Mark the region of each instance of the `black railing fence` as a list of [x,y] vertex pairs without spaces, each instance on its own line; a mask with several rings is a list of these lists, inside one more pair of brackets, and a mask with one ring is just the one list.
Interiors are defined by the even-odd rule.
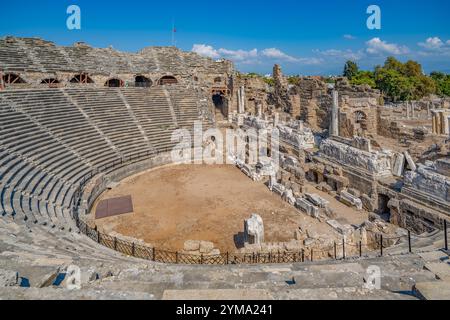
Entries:
[[280,251],[276,252],[260,253],[232,253],[228,252],[215,255],[187,254],[179,252],[157,249],[157,248],[120,239],[98,231],[97,228],[92,228],[85,222],[79,219],[76,219],[77,226],[82,234],[84,234],[94,241],[108,248],[116,251],[128,256],[152,261],[161,263],[195,265],[216,265],[239,264],[274,264],[289,263],[310,262],[328,260],[343,260],[361,257],[368,254],[373,254],[378,252],[378,256],[383,256],[384,250],[399,242],[402,238],[407,239],[408,247],[404,253],[412,253],[411,238],[411,232],[407,235],[389,238],[378,235],[377,240],[370,243],[363,244],[361,241],[356,243],[349,243],[344,240],[340,243],[335,242],[332,246],[320,248],[303,249],[297,252]]

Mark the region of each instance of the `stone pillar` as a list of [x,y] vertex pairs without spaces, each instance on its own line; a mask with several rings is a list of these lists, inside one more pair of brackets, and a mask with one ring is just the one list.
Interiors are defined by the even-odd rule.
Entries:
[[427,114],[429,120],[431,116],[430,110],[430,106],[431,102],[430,100],[427,104]]
[[432,128],[432,132],[433,134],[437,134],[437,129],[436,116],[436,112],[433,110],[431,113]]
[[258,215],[256,214],[252,214],[251,218],[244,221],[244,242],[250,244],[260,244],[264,243],[264,227],[262,218]]
[[241,114],[245,113],[245,89],[242,85],[237,91],[238,107],[238,113]]
[[441,127],[442,125],[441,133],[447,135],[449,134],[449,129],[448,118],[445,113],[446,112],[441,112]]
[[337,90],[333,90],[333,100],[331,114],[330,131],[330,135],[333,136],[339,136],[339,97],[338,92]]
[[442,125],[441,118],[442,120],[441,113],[442,112],[436,112],[436,123],[437,133],[438,135],[442,134]]
[[239,108],[238,112],[242,114],[245,113],[245,100],[246,102],[245,87],[243,86],[241,86],[239,90],[240,94],[239,95],[240,99],[239,104]]
[[408,102],[405,103],[406,107],[406,118],[409,119],[410,119],[409,105]]
[[261,117],[262,115],[262,107],[261,103],[257,103],[256,107],[257,111],[257,117]]
[[446,123],[446,134],[450,136],[450,116],[447,116]]
[[277,111],[274,115],[274,127],[277,127],[279,123],[280,117],[279,113]]
[[415,117],[415,106],[414,102],[410,102],[411,112],[411,116],[413,120]]

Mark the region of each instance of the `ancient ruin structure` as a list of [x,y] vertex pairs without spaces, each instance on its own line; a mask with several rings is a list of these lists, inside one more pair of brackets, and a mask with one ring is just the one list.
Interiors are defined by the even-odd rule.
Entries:
[[[385,105],[380,92],[367,86],[352,86],[344,77],[327,84],[321,77],[300,77],[295,84],[289,83],[276,64],[273,73],[273,87],[262,78],[238,73],[230,61],[210,59],[172,47],[147,47],[136,53],[123,53],[112,48],[98,49],[83,43],[62,47],[41,39],[7,37],[0,40],[0,286],[24,286],[27,278],[35,288],[54,298],[54,288],[74,284],[68,280],[59,281],[62,274],[73,276],[75,263],[83,270],[80,293],[61,290],[68,297],[96,297],[163,298],[171,295],[170,288],[183,288],[184,281],[194,288],[254,288],[256,284],[244,282],[262,277],[260,286],[273,298],[300,297],[304,292],[291,293],[286,286],[286,276],[305,277],[295,264],[323,259],[343,260],[350,255],[363,259],[345,268],[359,268],[354,273],[362,278],[362,264],[380,265],[379,254],[409,254],[408,239],[421,249],[434,251],[443,237],[442,229],[450,219],[449,98],[429,97],[422,100]],[[295,210],[292,218],[272,211],[267,219],[255,214],[244,223],[244,247],[238,247],[240,234],[228,235],[236,241],[236,252],[223,252],[207,239],[180,238],[182,246],[173,252],[98,229],[91,211],[99,196],[125,179],[148,170],[173,164],[172,151],[179,141],[171,135],[178,129],[193,134],[195,122],[203,124],[205,129],[279,132],[279,150],[259,146],[265,153],[254,163],[246,161],[250,151],[246,147],[241,155],[224,153],[255,185],[259,185],[282,206]],[[383,265],[398,272],[381,292],[387,296],[407,290],[420,280],[436,281],[437,272],[422,268],[431,257],[411,255],[384,258]],[[127,281],[156,283],[154,292],[131,290],[121,295],[121,288],[132,288]],[[0,289],[0,297],[11,296],[39,297],[40,291]],[[237,273],[234,264],[284,263],[289,265],[280,269],[245,267]],[[279,239],[272,241],[271,222],[283,231]],[[219,151],[219,143],[210,136],[199,144],[213,146]],[[287,223],[300,220],[307,223],[288,230]],[[213,271],[201,264],[230,265]],[[326,281],[315,273],[310,277],[321,286]],[[338,268],[324,264],[314,267],[335,272]],[[335,287],[347,287],[342,282],[336,281]],[[166,269],[156,263],[170,262]],[[199,147],[187,142],[187,149]],[[220,223],[226,223],[228,217],[221,217]],[[401,282],[414,277],[412,283]],[[278,156],[279,166],[273,159]]]

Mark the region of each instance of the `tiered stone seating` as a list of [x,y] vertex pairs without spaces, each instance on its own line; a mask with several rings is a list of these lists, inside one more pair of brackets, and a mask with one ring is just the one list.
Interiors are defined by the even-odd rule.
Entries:
[[0,39],[0,65],[3,71],[11,71],[9,70],[18,71],[23,71],[27,70],[32,71],[40,71],[33,63],[29,58],[25,51],[18,46],[16,42],[11,39]]
[[164,86],[157,86],[153,88],[87,88],[8,90],[0,93],[0,132],[1,136],[0,153],[1,180],[0,185],[2,214],[61,228],[73,228],[72,209],[75,200],[74,196],[86,176],[116,161],[127,161],[128,156],[170,150],[176,143],[170,141],[173,130],[182,127],[192,129],[194,121],[199,119],[195,97],[187,88],[178,85],[168,89]]
[[198,104],[199,98],[194,90],[184,90],[182,86],[178,85],[171,85],[166,87],[170,95],[178,121],[179,126],[185,127],[192,128],[193,122],[201,120]]
[[174,47],[152,47],[146,48],[137,53],[128,53],[117,51],[111,48],[101,49],[93,48],[87,45],[79,45],[68,47],[57,47],[54,43],[36,38],[21,38],[7,37],[0,40],[0,70],[7,71],[66,72],[84,72],[96,74],[132,73],[141,74],[160,72],[189,76],[193,69],[213,73],[227,73],[228,64],[219,63],[191,52],[184,52]]
[[143,88],[131,88],[121,89],[122,92],[132,109],[132,110],[140,124],[144,130],[151,144],[158,150],[162,150],[173,147],[175,145],[171,141],[171,135],[176,126],[171,115],[169,102],[164,92],[164,87],[157,86],[150,90]]
[[[427,267],[429,263],[447,265],[448,255],[435,249],[425,254],[399,255],[340,261],[328,261],[273,265],[206,266],[202,265],[163,265],[127,257],[101,246],[87,238],[78,234],[46,229],[35,225],[31,230],[8,219],[0,219],[0,271],[18,272],[19,287],[9,287],[0,289],[0,299],[128,299],[184,299],[188,298],[207,299],[240,299],[250,298],[263,300],[278,299],[349,299],[353,300],[366,299],[409,300],[418,298],[414,296],[413,285],[423,282],[440,284],[442,280],[436,279],[436,274]],[[364,289],[368,268],[375,266],[381,269],[381,288],[376,290]],[[70,276],[66,273],[69,266],[79,268],[81,274],[79,290],[67,290]]]
[[69,95],[77,104],[89,117],[117,148],[119,152],[125,155],[133,154],[149,150],[149,146],[146,142],[145,138],[140,131],[127,110],[125,103],[118,94],[116,89],[105,88],[103,89],[67,89],[66,91]]

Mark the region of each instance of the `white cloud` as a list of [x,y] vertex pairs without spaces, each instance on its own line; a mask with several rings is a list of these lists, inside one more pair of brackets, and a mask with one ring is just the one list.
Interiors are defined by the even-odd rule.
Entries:
[[[418,43],[418,45],[427,49],[432,50],[438,49],[444,46],[444,44],[442,40],[438,37],[428,37],[425,42]],[[447,45],[448,43],[449,45],[450,41],[447,41]]]
[[298,63],[312,65],[321,63],[323,59],[315,58],[297,58],[289,55],[276,48],[267,48],[260,51],[258,49],[246,50],[241,49],[233,50],[224,48],[216,49],[212,46],[204,44],[194,44],[192,50],[192,51],[200,55],[216,59],[219,58],[224,58],[243,64],[260,64],[262,59],[279,60],[287,62]]
[[370,54],[391,54],[396,55],[405,54],[409,52],[409,50],[407,47],[398,45],[393,43],[389,43],[380,39],[380,38],[376,37],[366,42],[367,47],[366,51]]
[[445,42],[447,43],[445,44],[450,45],[450,40],[449,40]]
[[345,34],[343,37],[343,38],[348,40],[352,40],[356,39],[356,37],[350,34]]
[[276,48],[267,48],[262,51],[262,55],[266,57],[275,59],[284,60],[290,62],[297,62],[300,60],[286,54],[280,50]]
[[317,53],[324,56],[329,57],[340,59],[351,60],[356,61],[361,59],[365,56],[362,50],[355,52],[349,49],[347,50],[329,49],[324,51],[318,50],[314,50],[313,52]]
[[218,53],[222,56],[231,60],[241,61],[250,59],[259,57],[258,56],[258,51],[259,50],[255,49],[249,51],[241,50],[230,50],[222,48],[218,50]]
[[192,50],[192,52],[194,52],[202,56],[212,58],[219,58],[220,56],[218,52],[211,46],[203,44],[194,44]]

